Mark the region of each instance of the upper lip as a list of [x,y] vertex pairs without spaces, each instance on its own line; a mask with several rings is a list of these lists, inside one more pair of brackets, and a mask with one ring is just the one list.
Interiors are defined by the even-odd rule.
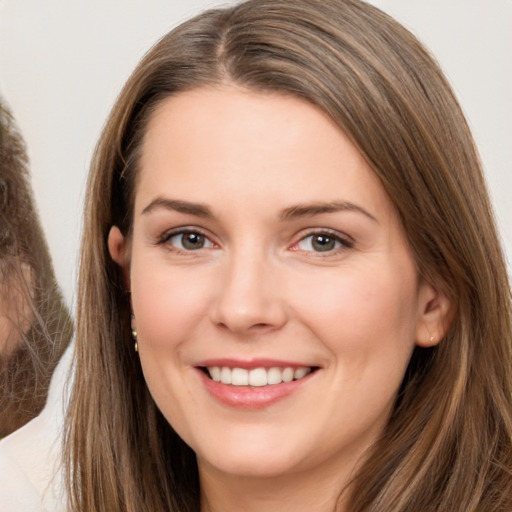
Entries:
[[217,367],[240,368],[249,370],[257,368],[270,368],[275,367],[284,368],[288,367],[295,368],[301,368],[303,367],[314,368],[318,365],[294,361],[289,361],[265,358],[258,358],[243,360],[227,358],[215,358],[202,361],[195,365],[197,367]]

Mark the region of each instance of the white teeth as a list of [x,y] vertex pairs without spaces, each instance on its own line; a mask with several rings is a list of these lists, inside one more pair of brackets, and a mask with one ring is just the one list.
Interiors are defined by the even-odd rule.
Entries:
[[290,382],[293,380],[294,376],[294,372],[293,368],[290,368],[288,367],[284,369],[282,373],[282,380],[285,382]]
[[257,368],[249,371],[249,385],[258,387],[267,385],[268,381],[267,376],[267,371],[263,368]]
[[[223,367],[221,370],[220,375],[220,381],[224,384],[231,384],[232,377],[231,376],[231,369],[227,367]],[[211,371],[210,374],[211,376]]]
[[295,369],[294,374],[294,379],[297,380],[299,380],[311,372],[310,368],[302,367],[303,368],[299,368]]
[[214,381],[237,386],[246,386],[248,385],[256,387],[279,384],[283,382],[289,382],[301,379],[311,372],[311,368],[307,367],[292,368],[288,367],[282,368],[278,367],[264,368],[258,368],[250,370],[240,368],[218,367],[207,367],[210,376]]
[[220,382],[221,380],[221,369],[218,367],[212,367],[210,370],[210,375],[213,381]]
[[267,371],[267,383],[271,385],[278,384],[282,383],[282,371],[280,368],[275,367],[271,368]]
[[[247,386],[249,383],[249,374],[248,370],[240,368],[233,368],[231,372],[231,384],[237,386]],[[226,368],[223,368],[223,372],[224,370]]]

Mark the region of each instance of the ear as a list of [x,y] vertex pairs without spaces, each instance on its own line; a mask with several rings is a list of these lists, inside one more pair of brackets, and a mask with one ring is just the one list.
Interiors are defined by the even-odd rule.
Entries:
[[129,263],[128,242],[117,226],[112,226],[108,236],[108,248],[111,258],[120,266],[123,273],[124,283],[127,291],[131,290],[130,289]]
[[416,345],[422,347],[431,347],[437,345],[443,338],[446,334],[453,320],[455,311],[455,304],[443,293],[435,287],[424,281],[420,283],[419,298],[419,314],[416,332]]

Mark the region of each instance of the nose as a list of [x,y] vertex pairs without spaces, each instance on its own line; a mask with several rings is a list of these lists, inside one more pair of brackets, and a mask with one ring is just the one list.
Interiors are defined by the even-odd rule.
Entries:
[[248,254],[244,253],[235,254],[227,261],[218,284],[218,291],[211,312],[212,323],[237,335],[247,335],[272,331],[280,328],[287,322],[287,310],[280,281],[279,272],[275,265],[262,255]]

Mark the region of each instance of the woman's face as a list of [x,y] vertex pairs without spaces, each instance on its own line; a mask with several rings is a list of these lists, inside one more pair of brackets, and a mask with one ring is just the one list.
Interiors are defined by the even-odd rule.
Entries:
[[272,476],[317,470],[350,471],[361,454],[376,440],[386,423],[415,344],[428,345],[436,332],[435,316],[440,307],[436,290],[420,280],[392,204],[375,175],[354,145],[324,113],[303,100],[279,94],[262,94],[231,86],[201,88],[167,99],[153,114],[145,137],[136,192],[132,240],[128,244],[115,226],[108,241],[112,256],[125,270],[130,288],[141,363],[150,393],[167,420],[196,453],[201,473],[255,476]]

